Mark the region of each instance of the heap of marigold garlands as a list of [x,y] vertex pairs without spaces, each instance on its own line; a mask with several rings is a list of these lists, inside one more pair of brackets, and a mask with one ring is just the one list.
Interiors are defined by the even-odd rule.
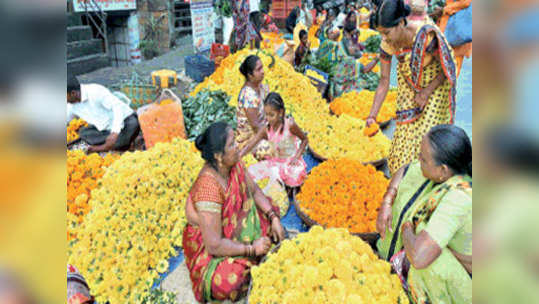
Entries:
[[371,165],[364,165],[357,161],[346,159],[326,161],[314,168],[306,180],[297,198],[302,211],[319,224],[326,227],[346,228],[352,233],[365,233],[374,232],[377,214],[384,194],[389,183],[382,172],[378,171]]
[[186,223],[184,204],[190,188],[203,165],[203,161],[191,142],[174,138],[170,143],[158,143],[150,150],[125,153],[107,169],[98,186],[93,192],[90,202],[91,212],[87,214],[83,223],[76,231],[77,239],[69,243],[68,253],[69,263],[78,267],[86,279],[92,292],[100,303],[138,303],[147,296],[158,273],[165,272],[168,267],[167,259],[177,253],[173,246],[181,246],[183,229]]
[[[345,157],[367,162],[373,161],[384,158],[388,155],[390,143],[389,139],[380,132],[372,137],[363,136],[364,121],[350,117],[338,117],[331,115],[326,102],[307,77],[295,71],[290,64],[276,56],[270,56],[270,49],[257,52],[264,65],[265,71],[264,83],[268,85],[271,91],[278,92],[283,98],[288,113],[293,115],[296,122],[304,131],[308,132],[310,145],[313,150],[320,155],[327,158],[341,158]],[[215,72],[196,87],[190,96],[195,96],[204,88],[211,90],[222,90],[232,97],[230,101],[231,106],[237,106],[237,97],[245,80],[239,71],[239,67],[245,58],[251,54],[257,54],[256,50],[244,49],[225,58]]]
[[[330,107],[331,111],[337,115],[345,113],[353,117],[366,120],[370,112],[374,100],[375,92],[366,90],[359,91],[361,92],[353,91],[345,93],[331,102]],[[379,122],[385,122],[395,118],[396,116],[397,105],[396,101],[397,97],[397,91],[393,90],[389,90],[387,95],[377,116],[376,121]]]
[[78,226],[82,222],[84,217],[90,209],[88,202],[91,196],[91,191],[97,186],[99,179],[103,176],[105,169],[113,163],[119,156],[115,154],[107,154],[104,158],[95,152],[87,155],[82,150],[67,150],[67,205],[68,219],[72,224],[68,225],[67,234],[68,241],[76,236],[72,232],[70,226]]
[[87,122],[79,118],[70,121],[67,127],[66,131],[67,143],[68,143],[75,140],[79,138],[78,130],[82,127],[88,126]]
[[264,263],[251,269],[253,284],[249,298],[249,302],[262,304],[271,303],[295,304],[312,303],[334,303],[338,304],[379,303],[404,304],[409,302],[397,275],[391,273],[391,267],[389,263],[378,258],[369,245],[357,237],[351,235],[344,229],[329,229],[325,230],[319,226],[313,226],[308,233],[300,233],[295,239],[283,241],[278,251],[270,254]]

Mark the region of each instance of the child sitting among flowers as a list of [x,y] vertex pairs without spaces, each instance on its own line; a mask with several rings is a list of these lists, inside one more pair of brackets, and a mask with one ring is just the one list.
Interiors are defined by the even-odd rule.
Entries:
[[264,110],[267,123],[245,147],[241,152],[241,156],[247,154],[260,141],[264,139],[268,140],[273,147],[273,155],[262,161],[249,167],[249,172],[255,181],[269,177],[270,181],[279,183],[287,186],[291,188],[299,187],[303,182],[306,176],[306,164],[302,158],[304,152],[308,143],[307,136],[294,121],[292,117],[285,117],[285,106],[282,98],[277,92],[271,92],[264,101]]

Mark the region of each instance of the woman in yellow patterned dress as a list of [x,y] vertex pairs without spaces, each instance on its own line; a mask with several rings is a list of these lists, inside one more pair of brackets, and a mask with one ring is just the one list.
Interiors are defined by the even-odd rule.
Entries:
[[405,164],[417,159],[421,140],[426,133],[435,125],[453,123],[455,110],[456,81],[455,62],[452,50],[441,31],[431,22],[427,20],[423,23],[411,23],[406,21],[411,12],[410,7],[401,0],[385,0],[371,17],[371,26],[376,28],[381,34],[383,38],[381,46],[381,78],[367,122],[367,126],[374,123],[379,110],[386,96],[389,86],[391,62],[393,55],[398,59],[398,87],[396,128],[393,138],[388,161],[389,169],[392,174]]
[[[268,85],[261,84],[264,78],[264,71],[262,62],[258,56],[252,55],[248,55],[240,67],[240,71],[244,76],[246,81],[238,96],[237,116],[237,121],[236,140],[241,151],[264,125],[265,121],[265,116],[263,108],[263,102],[269,91]],[[272,155],[272,151],[271,146],[267,140],[263,140],[251,151],[257,160],[262,160]]]

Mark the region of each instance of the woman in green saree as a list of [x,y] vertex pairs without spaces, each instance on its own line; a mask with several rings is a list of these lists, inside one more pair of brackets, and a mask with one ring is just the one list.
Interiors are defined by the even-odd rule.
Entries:
[[347,23],[344,28],[344,34],[342,39],[339,43],[336,51],[337,63],[334,67],[333,76],[330,87],[331,98],[335,98],[338,97],[344,93],[350,91],[361,91],[365,85],[364,81],[361,77],[363,73],[368,73],[375,67],[379,60],[378,57],[365,66],[362,65],[358,60],[363,56],[356,38],[354,42],[355,34],[357,30],[355,23]]
[[469,138],[462,129],[453,125],[439,125],[432,128],[422,140],[419,160],[401,168],[393,177],[381,205],[377,221],[377,230],[382,235],[377,245],[380,255],[389,261],[406,258],[411,264],[407,280],[411,299],[416,303],[472,303],[472,181],[472,148]]
[[195,297],[200,302],[205,302],[229,300],[235,301],[246,292],[249,283],[250,267],[257,264],[270,248],[272,236],[274,242],[280,242],[284,237],[284,231],[279,218],[279,208],[273,205],[249,176],[239,158],[239,152],[235,142],[233,130],[224,122],[213,123],[202,135],[197,136],[196,145],[206,162],[192,188],[187,199],[186,212],[188,222],[183,235],[183,245],[186,262],[189,271]]

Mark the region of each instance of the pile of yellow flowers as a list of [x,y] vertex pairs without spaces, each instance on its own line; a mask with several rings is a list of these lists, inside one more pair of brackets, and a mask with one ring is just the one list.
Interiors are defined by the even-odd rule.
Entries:
[[266,262],[251,269],[253,285],[249,299],[249,303],[292,303],[296,304],[309,303],[343,303],[347,304],[370,303],[409,303],[398,276],[390,273],[391,267],[389,263],[378,258],[369,245],[357,237],[351,235],[344,229],[331,228],[325,230],[319,226],[313,226],[309,232],[300,234],[294,240],[284,240],[276,253],[269,254]]
[[282,34],[278,33],[270,32],[261,32],[262,38],[262,47],[265,48],[272,48],[285,42]]
[[69,226],[68,224],[67,235],[68,240],[76,237],[72,231],[72,227],[76,227],[82,223],[85,215],[89,212],[90,208],[88,202],[91,196],[91,191],[97,187],[99,179],[103,176],[105,169],[111,165],[119,156],[115,154],[107,154],[104,158],[95,152],[87,155],[81,150],[76,150],[72,151],[68,150],[67,153],[67,207]]
[[[257,52],[263,63],[265,75],[264,83],[268,85],[271,91],[279,92],[285,103],[286,111],[293,116],[297,124],[309,134],[309,142],[314,151],[327,158],[352,158],[360,161],[367,162],[383,158],[388,155],[390,140],[381,133],[373,137],[363,136],[364,121],[351,117],[336,117],[330,114],[327,103],[310,81],[308,77],[296,72],[290,64],[276,56],[269,56],[270,49]],[[237,97],[245,81],[244,77],[239,71],[239,66],[248,55],[257,54],[256,50],[244,49],[225,58],[221,64],[212,75],[208,77],[191,92],[192,97],[205,88],[211,90],[221,90],[231,96],[230,105],[237,107]]]
[[167,259],[176,253],[174,246],[181,246],[183,229],[186,223],[184,204],[189,190],[203,165],[203,161],[190,142],[180,139],[174,139],[168,143],[158,143],[151,149],[146,151],[126,152],[107,169],[97,188],[93,190],[90,202],[91,212],[87,214],[82,225],[76,231],[78,238],[69,244],[68,253],[69,263],[76,266],[87,281],[92,292],[100,303],[139,303],[148,293],[159,273],[167,271],[168,266]]
[[365,29],[361,28],[360,31],[358,38],[358,41],[362,43],[372,36],[379,35],[379,32],[371,29]]
[[364,134],[365,122],[345,114],[338,116],[331,116],[326,120],[304,120],[302,127],[309,130],[309,144],[312,150],[323,157],[332,159],[343,158],[347,158],[360,161],[364,163],[376,161],[385,158],[389,153],[390,145],[390,141],[381,131],[372,136],[368,136]]
[[70,121],[67,127],[66,131],[67,139],[67,143],[68,143],[75,140],[79,138],[78,131],[81,127],[84,127],[88,125],[87,122],[79,118]]
[[319,48],[320,44],[318,37],[316,37],[316,32],[318,31],[319,27],[319,25],[313,25],[309,28],[308,33],[308,40],[310,43],[310,47],[311,49],[315,49]]
[[[359,91],[361,92],[353,91],[347,92],[334,100],[330,105],[331,111],[337,115],[346,114],[364,120],[366,120],[370,112],[375,96],[375,92],[366,90]],[[397,102],[397,91],[389,90],[387,95],[377,116],[376,121],[379,122],[384,122],[396,118]]]

